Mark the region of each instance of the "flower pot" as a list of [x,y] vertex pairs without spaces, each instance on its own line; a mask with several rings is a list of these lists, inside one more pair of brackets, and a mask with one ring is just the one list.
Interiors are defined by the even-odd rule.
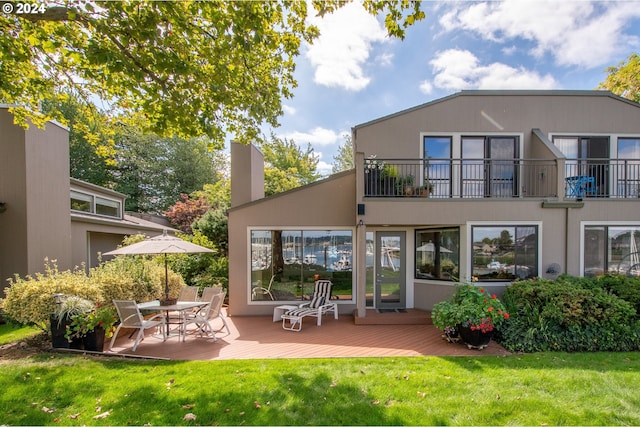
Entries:
[[66,331],[69,324],[70,326],[70,319],[63,319],[61,322],[56,315],[52,314],[50,316],[50,324],[52,344],[52,348],[61,348],[82,349],[82,339],[78,338],[72,338],[70,343],[65,336]]
[[104,347],[105,335],[105,329],[101,327],[97,327],[92,331],[88,332],[83,338],[82,336],[82,342],[84,346],[84,350],[102,352]]
[[459,325],[458,328],[459,333],[462,340],[467,346],[470,349],[476,349],[481,350],[485,348],[489,343],[492,337],[493,332],[483,332],[480,330],[473,330],[469,327]]
[[378,169],[370,169],[365,174],[365,196],[378,196],[380,192],[380,173]]

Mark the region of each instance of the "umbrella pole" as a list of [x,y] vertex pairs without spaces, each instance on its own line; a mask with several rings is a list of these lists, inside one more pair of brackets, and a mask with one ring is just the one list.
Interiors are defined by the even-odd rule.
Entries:
[[165,266],[165,298],[167,299],[169,298],[168,293],[169,295],[168,276],[168,268],[167,259],[167,255],[165,252],[164,256]]

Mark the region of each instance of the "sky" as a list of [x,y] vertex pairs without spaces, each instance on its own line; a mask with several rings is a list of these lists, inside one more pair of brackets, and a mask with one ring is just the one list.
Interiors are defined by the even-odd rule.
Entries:
[[308,20],[319,27],[321,35],[312,45],[304,45],[298,58],[295,76],[298,83],[293,98],[283,100],[284,115],[280,119],[281,127],[272,130],[276,135],[294,141],[305,150],[309,143],[320,158],[318,169],[321,174],[330,175],[334,157],[354,126],[465,90],[486,89],[545,89],[592,90],[605,80],[607,67],[618,65],[634,52],[640,52],[640,1],[532,0],[508,1],[425,1],[421,4],[427,18],[409,27],[404,40],[387,37],[382,18],[370,16],[359,3],[352,3],[321,19],[313,17]]

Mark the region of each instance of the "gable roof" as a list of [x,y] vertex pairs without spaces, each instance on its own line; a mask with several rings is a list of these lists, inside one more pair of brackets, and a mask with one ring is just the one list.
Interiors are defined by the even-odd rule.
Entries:
[[640,108],[640,104],[625,98],[616,95],[609,91],[599,90],[463,90],[463,91],[400,111],[354,126],[353,130],[357,131],[358,128],[364,127],[387,120],[418,110],[451,100],[455,98],[477,96],[497,96],[501,97],[516,96],[520,97],[531,96],[558,96],[589,97],[606,97],[611,98],[617,101],[621,101],[633,106]]

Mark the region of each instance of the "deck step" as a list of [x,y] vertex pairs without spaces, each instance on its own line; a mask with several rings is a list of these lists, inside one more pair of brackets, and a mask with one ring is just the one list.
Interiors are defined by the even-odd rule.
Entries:
[[379,312],[377,310],[367,309],[365,317],[359,317],[356,310],[354,313],[354,324],[359,325],[432,325],[431,312],[415,309],[408,309],[401,311]]

